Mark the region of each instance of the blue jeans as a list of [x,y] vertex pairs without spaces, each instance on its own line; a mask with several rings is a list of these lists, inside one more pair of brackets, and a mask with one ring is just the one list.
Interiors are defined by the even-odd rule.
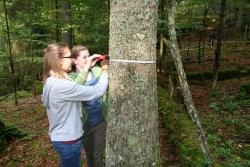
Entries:
[[59,155],[60,156],[61,166],[64,167],[80,167],[80,159],[82,147],[82,141],[83,140],[79,139],[77,141],[71,144],[65,143],[58,141],[52,141],[54,148]]

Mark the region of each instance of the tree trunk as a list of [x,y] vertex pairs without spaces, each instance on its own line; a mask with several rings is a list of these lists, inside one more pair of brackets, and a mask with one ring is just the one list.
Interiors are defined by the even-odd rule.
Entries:
[[[205,30],[200,30],[199,38],[198,47],[198,54],[197,59],[199,64],[201,64],[201,43],[204,31]],[[203,28],[202,27],[202,29],[203,29]]]
[[[205,35],[203,38],[203,42],[202,46],[203,44],[202,49],[202,70],[204,73],[206,59],[205,56]],[[204,79],[204,78],[203,77],[203,79]]]
[[209,10],[210,4],[210,0],[208,0],[207,4],[205,4],[204,11],[202,26],[202,30],[201,28],[199,37],[198,50],[198,56],[197,60],[198,58],[198,63],[201,64],[201,42],[204,41],[205,36],[204,32],[205,34],[205,29],[207,25],[207,15]]
[[248,24],[248,36],[247,40],[250,40],[250,24]]
[[237,20],[236,28],[237,30],[241,28],[242,27],[243,19],[244,7],[243,9],[244,5],[243,0],[239,0],[238,5]]
[[9,56],[8,56],[10,68],[10,72],[13,83],[13,86],[14,98],[16,106],[18,104],[17,99],[17,93],[16,84],[15,73],[13,59],[11,47],[11,43],[10,36],[9,28],[8,17],[6,5],[6,1],[4,0],[3,1],[4,10],[5,16],[6,26],[7,36],[7,40],[9,52]]
[[58,0],[55,0],[55,4],[56,16],[56,42],[59,42],[59,20],[58,7]]
[[64,1],[62,2],[61,3],[61,10],[62,10],[61,14],[61,18],[62,22],[65,26],[63,26],[62,35],[62,42],[67,43],[71,49],[72,45],[72,36],[71,19],[71,7],[69,2],[68,1]]
[[244,45],[246,45],[247,38],[248,26],[247,24],[245,27],[244,37],[243,42]]
[[187,48],[188,46],[186,56],[186,62],[188,62],[190,60],[189,55],[190,49],[191,37],[188,37],[188,44]]
[[36,74],[34,64],[34,58],[33,49],[33,45],[32,30],[32,18],[30,21],[30,49],[31,61],[32,77],[32,91],[35,99],[37,95],[36,90],[36,81],[35,83],[36,79]]
[[163,66],[164,64],[163,59],[164,61],[163,56],[163,51],[164,47],[163,42],[163,35],[161,32],[160,37],[160,50],[159,54],[160,54],[159,58],[158,62],[159,60],[159,66],[158,66],[160,74],[162,72],[164,72]]
[[158,124],[157,112],[158,106],[157,107],[156,62],[156,44],[157,22],[157,7],[158,5],[156,0],[146,1],[135,1],[111,0],[110,3],[110,46],[109,55],[111,56],[110,65],[108,100],[107,134],[106,153],[106,166],[111,167],[147,167],[156,166],[159,161]]
[[221,4],[219,24],[217,30],[218,30],[217,37],[217,46],[215,52],[215,56],[213,72],[213,76],[212,89],[214,89],[215,88],[217,84],[219,68],[220,64],[221,56],[221,49],[223,33],[224,22],[224,18],[226,6],[226,0],[221,0]]
[[186,77],[185,71],[184,71],[181,59],[181,57],[179,49],[177,42],[175,26],[176,6],[176,1],[174,0],[170,0],[170,7],[168,16],[169,32],[170,41],[169,44],[171,52],[176,68],[180,85],[182,89],[182,96],[183,94],[185,104],[188,111],[196,128],[196,132],[199,138],[201,145],[202,150],[205,156],[206,160],[212,164],[209,165],[214,166],[212,165],[213,163],[212,158],[209,151],[207,141],[197,114],[197,112],[193,102],[191,92],[190,92]]

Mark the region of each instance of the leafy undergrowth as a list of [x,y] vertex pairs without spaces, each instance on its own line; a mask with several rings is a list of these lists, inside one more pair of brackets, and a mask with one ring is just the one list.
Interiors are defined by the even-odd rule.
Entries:
[[[188,57],[185,56],[186,51],[182,53],[184,66],[189,80],[189,84],[193,99],[196,107],[203,127],[207,136],[210,150],[214,157],[214,160],[219,164],[216,166],[231,167],[243,167],[250,166],[250,101],[249,96],[250,92],[249,68],[250,64],[250,57],[249,53],[250,49],[249,45],[243,45],[240,43],[223,43],[222,56],[220,68],[220,73],[217,90],[211,92],[211,72],[213,68],[215,47],[211,48],[207,47],[205,54],[206,59],[205,63],[197,64],[197,49],[193,49]],[[179,106],[183,105],[183,101],[178,89],[175,99],[179,104]],[[163,86],[167,87],[168,79],[166,76],[163,80]]]
[[169,133],[169,139],[174,143],[175,143],[177,151],[177,155],[179,158],[179,162],[181,166],[190,167],[204,167],[209,164],[205,160],[200,148],[199,141],[196,135],[194,126],[192,122],[187,114],[187,112],[180,108],[174,101],[174,100],[169,97],[167,93],[167,90],[159,87],[158,92],[158,97],[159,109],[162,114],[165,127],[166,128],[168,129]]
[[[206,80],[202,84],[193,82],[190,86],[197,109],[204,129],[207,135],[210,150],[213,156],[217,166],[228,167],[243,167],[250,166],[250,135],[250,126],[249,121],[250,117],[249,108],[249,90],[250,84],[247,78],[236,79],[221,81],[218,82],[218,88],[215,92],[210,92],[211,84]],[[54,151],[47,133],[48,125],[46,113],[44,109],[41,105],[40,99],[28,98],[19,99],[19,106],[14,106],[7,97],[0,100],[0,117],[7,126],[15,127],[24,131],[27,135],[26,137],[9,141],[8,147],[0,156],[0,166],[13,167],[18,166],[53,167],[59,166],[58,162],[58,157]],[[168,97],[165,89],[159,89],[159,109],[163,115],[163,120],[165,125],[168,129],[170,137],[169,138],[176,146],[179,162],[183,166],[201,167],[206,166],[193,125],[187,113],[172,100]],[[24,92],[22,97],[26,97]]]
[[197,108],[200,116],[203,127],[206,133],[211,152],[214,153],[216,162],[219,162],[220,166],[231,167],[243,167],[250,166],[250,97],[250,82],[248,78],[234,78],[236,79],[227,80],[218,82],[217,90],[210,92],[211,88],[211,84],[209,82],[197,83],[192,83],[190,87]]
[[50,142],[50,140],[47,134],[48,126],[46,113],[43,107],[41,106],[40,99],[27,98],[25,99],[19,100],[19,106],[10,105],[11,103],[7,100],[1,100],[0,116],[3,121],[6,125],[15,127],[22,130],[26,132],[27,136],[23,138],[10,141],[8,146],[5,151],[1,154],[0,159],[0,166],[13,167],[18,166],[50,166],[48,167],[58,166],[58,158],[56,155]]
[[8,142],[15,139],[16,138],[22,138],[26,136],[27,134],[23,131],[15,127],[11,126],[7,126],[3,123],[1,119],[0,120],[0,154],[5,150],[7,145],[8,145]]
[[[194,81],[190,82],[190,89],[204,130],[207,136],[209,147],[217,167],[243,167],[250,166],[250,88],[250,82],[249,77],[244,77],[242,78],[236,78],[228,80],[218,81],[217,90],[211,92],[211,81]],[[171,133],[169,133],[175,142],[178,150],[178,156],[180,156],[180,163],[186,166],[205,166],[201,163],[202,157],[195,132],[193,131],[194,127],[189,119],[190,117],[182,108],[183,103],[181,95],[175,92],[175,98],[179,105],[169,99],[166,89],[160,89],[159,94],[159,106],[164,115],[165,125],[168,129],[172,129]],[[165,87],[167,87],[168,78],[161,75],[158,79],[160,84]],[[180,150],[180,146],[187,149]]]

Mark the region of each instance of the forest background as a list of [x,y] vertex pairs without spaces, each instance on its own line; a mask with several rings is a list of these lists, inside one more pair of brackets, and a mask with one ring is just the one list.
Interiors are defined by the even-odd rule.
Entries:
[[[109,26],[110,2],[106,0],[99,1],[95,0],[49,0],[2,0],[0,4],[0,105],[0,148],[1,152],[0,159],[0,166],[43,166],[48,163],[52,166],[57,166],[57,158],[48,140],[46,113],[40,103],[39,96],[42,91],[42,84],[41,77],[42,73],[43,51],[50,42],[64,42],[72,46],[79,44],[87,46],[91,53],[109,54]],[[249,121],[250,115],[249,111],[250,105],[250,82],[249,78],[250,70],[250,0],[190,0],[188,1],[177,1],[176,29],[180,54],[194,102],[209,145],[210,151],[215,162],[216,166],[250,166],[250,125]],[[195,129],[190,117],[186,111],[180,89],[176,67],[173,60],[168,43],[169,39],[168,10],[170,1],[164,0],[159,0],[157,36],[157,67],[158,81],[159,135],[162,166],[206,166]],[[224,2],[224,15],[220,15]],[[221,46],[218,45],[221,36]]]

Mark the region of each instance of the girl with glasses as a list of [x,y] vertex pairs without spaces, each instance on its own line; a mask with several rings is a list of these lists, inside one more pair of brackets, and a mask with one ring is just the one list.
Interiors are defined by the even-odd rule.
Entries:
[[[69,77],[68,73],[71,69],[72,65],[71,51],[67,45],[59,43],[54,43],[48,45],[44,52],[43,78],[44,82],[42,100],[47,112],[49,123],[49,135],[56,152],[59,154],[62,167],[80,167],[80,158],[82,146],[82,140],[81,140],[83,133],[82,122],[80,117],[82,109],[82,101],[89,101],[101,97],[106,91],[108,84],[108,73],[106,69],[102,71],[99,81],[93,86],[85,86],[77,83]],[[96,61],[95,59],[101,55],[92,55],[86,60],[86,64],[79,74],[76,80],[79,82],[83,76]]]

